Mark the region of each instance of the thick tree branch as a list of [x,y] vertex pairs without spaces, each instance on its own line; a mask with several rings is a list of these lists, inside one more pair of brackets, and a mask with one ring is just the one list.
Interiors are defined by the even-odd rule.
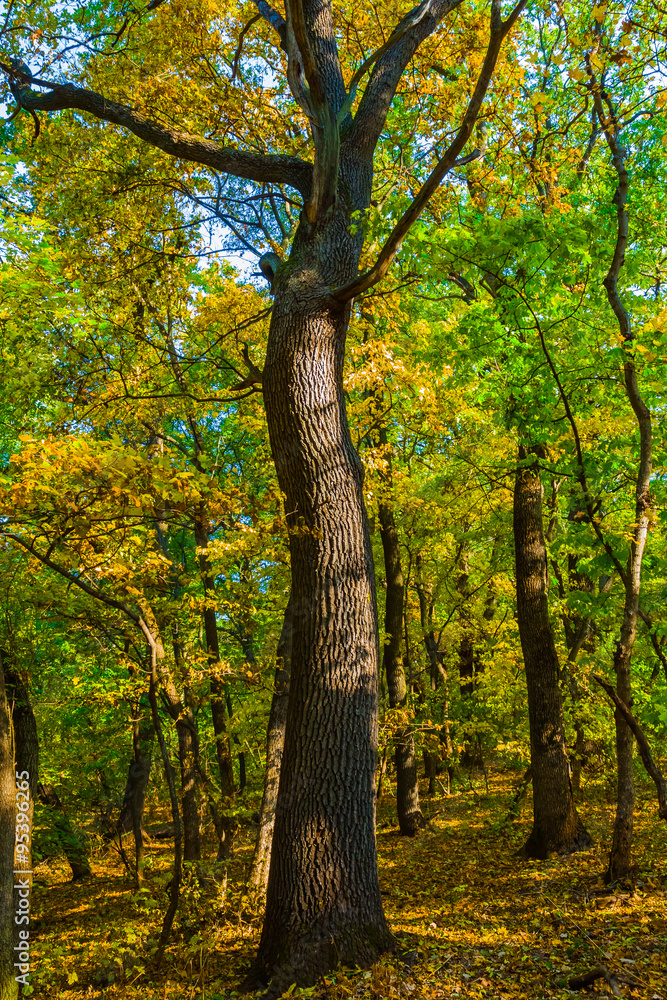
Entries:
[[281,46],[286,52],[286,23],[283,17],[276,11],[264,0],[254,0],[255,5],[263,18],[272,26],[279,36],[281,42]]
[[384,277],[408,232],[420,215],[450,169],[456,165],[458,155],[470,137],[493,74],[503,40],[509,29],[526,5],[527,0],[520,0],[508,21],[503,22],[500,16],[500,0],[492,0],[490,37],[486,55],[472,96],[460,127],[454,139],[425,182],[409,207],[395,226],[372,268],[332,294],[337,301],[344,302],[364,292]]
[[300,55],[304,73],[309,89],[311,99],[313,103],[313,110],[319,110],[323,108],[326,102],[324,87],[319,68],[310,41],[304,10],[303,0],[287,0],[286,7],[288,18],[288,31],[291,26],[298,49]]
[[307,218],[313,223],[330,209],[337,196],[340,144],[338,112],[345,102],[345,88],[338,53],[330,6],[314,0],[287,0],[286,6],[287,24],[288,80],[294,96],[309,118],[314,142],[314,160],[312,192],[304,207]]
[[300,191],[306,199],[309,195],[312,183],[312,166],[297,157],[285,155],[267,155],[221,146],[212,141],[170,128],[149,118],[141,112],[130,107],[110,100],[94,92],[68,84],[60,85],[48,84],[52,89],[46,94],[33,91],[29,84],[18,84],[10,78],[10,85],[16,99],[26,111],[52,111],[70,109],[86,112],[101,120],[126,128],[142,140],[174,157],[208,166],[220,171],[250,180],[288,185]]
[[667,786],[664,778],[660,770],[653,760],[647,740],[637,720],[632,713],[629,708],[616,692],[613,687],[597,674],[592,674],[593,679],[601,686],[622,716],[635,737],[643,764],[647,772],[653,780],[657,790],[659,810],[659,816],[667,821]]

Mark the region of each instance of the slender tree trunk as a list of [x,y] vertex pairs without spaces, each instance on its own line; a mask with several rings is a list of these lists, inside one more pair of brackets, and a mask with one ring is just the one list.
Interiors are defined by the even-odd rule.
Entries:
[[532,831],[523,849],[526,856],[545,858],[551,850],[563,853],[586,849],[592,842],[578,816],[571,788],[566,750],[561,692],[559,686],[559,664],[548,610],[547,587],[547,557],[542,518],[542,489],[537,462],[526,466],[527,450],[521,445],[514,492],[514,526],[518,622],[526,674],[531,744],[531,765],[533,777],[534,822]]
[[[375,816],[378,731],[378,637],[372,549],[363,500],[363,470],[350,438],[341,379],[350,305],[339,307],[329,299],[327,289],[354,275],[360,251],[358,236],[350,233],[349,216],[339,207],[315,227],[302,222],[287,266],[278,269],[264,380],[264,394],[270,439],[280,486],[285,495],[291,554],[293,617],[292,675],[264,922],[257,959],[248,980],[309,983],[339,962],[367,964],[393,944],[382,910],[375,849]],[[342,181],[358,182],[358,174]]]
[[58,795],[50,784],[45,785],[40,782],[38,788],[38,793],[41,803],[50,807],[55,835],[71,869],[73,883],[91,876],[91,868],[86,846],[80,835],[75,831]]
[[[135,861],[138,884],[142,882],[142,869],[144,842],[143,817],[146,791],[150,775],[154,729],[150,715],[150,703],[147,695],[142,695],[136,710],[142,715],[133,717],[133,743],[134,759],[130,766],[123,806],[129,808],[131,824],[135,843]],[[121,822],[124,812],[121,808]]]
[[200,818],[197,791],[197,767],[199,756],[198,736],[194,714],[188,704],[186,695],[183,714],[176,720],[181,778],[181,795],[184,838],[183,861],[199,861],[201,856]]
[[[39,747],[36,721],[30,700],[28,682],[10,658],[4,652],[0,657],[5,664],[4,676],[7,701],[11,706],[11,714],[14,742],[14,776],[18,787],[23,788],[21,805],[25,807],[25,782],[27,782],[28,808],[22,810],[21,818],[17,817],[17,841],[14,854],[14,913],[20,912],[21,906],[25,904],[25,890],[27,886],[31,889],[33,882],[32,837],[33,833],[34,801],[38,794],[39,778]],[[20,951],[25,956],[25,943],[30,941],[29,913],[20,915],[21,924],[14,923],[14,963]],[[23,972],[14,966],[14,976]],[[19,872],[29,872],[25,876]]]
[[18,984],[15,978],[17,971],[14,967],[14,861],[15,839],[15,800],[16,792],[13,741],[10,709],[6,693],[3,663],[5,656],[0,651],[0,1000],[14,1000],[18,995]]
[[157,645],[153,642],[150,648],[151,671],[149,693],[152,717],[160,751],[166,781],[168,788],[172,815],[174,836],[174,865],[173,874],[169,887],[169,903],[164,916],[158,947],[154,960],[156,967],[160,964],[169,939],[178,904],[182,875],[182,841],[181,826],[174,777],[160,721],[156,692],[157,684]]
[[[181,780],[181,796],[183,823],[183,861],[198,861],[201,857],[199,809],[197,799],[197,778],[199,763],[199,744],[194,715],[189,707],[180,698],[169,672],[162,664],[164,653],[160,643],[156,643],[158,650],[157,669],[166,708],[173,721],[177,732],[179,765]],[[178,660],[179,655],[177,642],[173,653]]]
[[260,811],[259,830],[248,884],[257,895],[265,895],[268,881],[275,816],[286,725],[291,666],[292,626],[292,601],[291,596],[286,609],[277,651],[277,658],[274,682],[274,688],[267,730],[266,771],[263,797]]
[[195,520],[195,539],[199,552],[200,570],[205,592],[205,606],[203,615],[210,673],[211,697],[211,713],[216,741],[216,753],[219,771],[221,795],[231,797],[234,793],[234,778],[231,747],[226,724],[225,699],[224,686],[216,675],[220,662],[220,648],[215,606],[215,579],[207,552],[209,544],[209,536],[202,511]]
[[[652,414],[640,394],[633,348],[635,338],[628,313],[618,292],[618,280],[628,252],[629,234],[629,216],[628,209],[629,177],[626,165],[627,150],[620,142],[620,124],[602,101],[602,95],[598,86],[595,90],[594,103],[612,159],[618,182],[614,198],[616,209],[616,239],[613,257],[603,283],[610,306],[615,315],[624,344],[624,378],[626,394],[635,416],[640,436],[640,453],[635,495],[635,514],[628,562],[625,574],[618,565],[625,588],[623,620],[614,657],[614,666],[617,678],[616,693],[628,709],[632,710],[631,658],[635,640],[640,596],[642,563],[653,502],[650,492],[652,468]],[[605,877],[610,882],[631,872],[634,798],[633,756],[633,735],[618,707],[615,711],[616,741],[618,768],[617,809],[611,854]]]
[[135,706],[132,721],[133,758],[129,766],[124,795],[119,817],[116,823],[111,826],[107,836],[112,837],[132,830],[135,844],[135,864],[137,875],[137,881],[141,882],[141,868],[143,860],[145,834],[143,828],[143,817],[146,792],[150,776],[154,735],[154,728],[150,714],[150,706],[148,697],[145,693]]
[[424,750],[423,757],[425,776],[428,780],[428,793],[430,796],[435,795],[436,789],[436,778],[437,774],[438,758],[436,754],[430,751]]
[[441,678],[438,668],[438,647],[433,628],[433,598],[431,589],[426,584],[423,577],[423,553],[418,552],[416,558],[416,565],[415,586],[419,600],[420,616],[424,644],[427,652],[430,669],[430,682],[431,690],[437,690]]
[[[15,770],[20,773],[27,773],[29,785],[29,803],[27,814],[31,841],[33,827],[34,801],[38,794],[39,778],[39,745],[36,721],[31,703],[28,685],[25,678],[6,654],[2,654],[7,700],[11,707],[11,714],[14,739]],[[32,857],[29,853],[25,867],[32,870]]]
[[[393,511],[389,505],[381,502],[379,506],[379,517],[384,558],[386,585],[385,627],[386,637],[383,655],[383,667],[387,680],[390,708],[395,709],[407,706],[408,693],[401,651],[403,615],[404,583],[400,557],[400,549]],[[418,778],[413,733],[409,725],[402,725],[395,730],[394,734],[397,781],[397,809],[400,833],[413,837],[425,823],[420,808]]]

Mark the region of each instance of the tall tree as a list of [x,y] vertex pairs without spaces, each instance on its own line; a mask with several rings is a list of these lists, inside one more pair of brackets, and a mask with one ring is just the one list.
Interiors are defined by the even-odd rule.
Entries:
[[534,824],[523,850],[530,857],[545,858],[550,851],[567,852],[587,849],[592,841],[578,816],[572,792],[566,747],[558,657],[549,615],[547,585],[547,556],[542,517],[542,487],[536,457],[521,445],[514,494],[514,531],[518,622],[526,674],[533,782]]
[[[527,2],[521,0],[503,21],[500,0],[493,0],[487,48],[456,132],[389,236],[375,262],[358,274],[365,233],[359,223],[371,205],[374,157],[396,90],[418,47],[463,0],[426,0],[400,19],[386,42],[345,83],[331,1],[287,0],[284,18],[264,0],[257,0],[258,11],[273,29],[286,56],[285,73],[292,97],[305,116],[311,132],[313,165],[296,156],[229,148],[161,123],[138,109],[72,83],[46,82],[47,94],[33,88],[43,86],[20,60],[4,64],[17,103],[29,112],[75,109],[122,127],[170,155],[246,180],[286,185],[301,192],[303,207],[288,259],[270,272],[274,300],[263,385],[272,452],[289,522],[294,623],[291,687],[264,926],[252,977],[262,982],[274,977],[309,982],[338,961],[367,962],[392,944],[382,910],[375,860],[374,819],[377,724],[378,635],[371,547],[364,508],[361,465],[353,447],[346,419],[342,375],[346,336],[352,299],[382,279],[410,229],[470,139],[505,38]],[[368,72],[367,86],[355,107],[358,86]]]

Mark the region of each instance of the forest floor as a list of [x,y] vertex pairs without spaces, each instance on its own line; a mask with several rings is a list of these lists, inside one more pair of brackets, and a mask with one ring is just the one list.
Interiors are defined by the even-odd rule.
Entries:
[[[609,850],[614,811],[601,782],[588,784],[578,810],[596,843],[587,853],[532,863],[515,855],[529,831],[533,803],[527,796],[517,823],[503,823],[518,771],[492,769],[487,784],[478,772],[455,787],[453,795],[423,796],[422,807],[431,821],[414,840],[399,837],[393,800],[387,795],[380,804],[378,818],[379,871],[386,915],[398,943],[397,950],[369,970],[338,970],[309,990],[293,989],[288,996],[326,1000],[433,1000],[437,998],[501,998],[505,1000],[601,996],[667,1000],[667,825],[658,820],[655,800],[648,785],[637,789],[636,854],[639,871],[633,883],[606,888],[600,878]],[[262,915],[250,910],[244,888],[256,827],[242,826],[229,864],[203,866],[213,878],[203,887],[192,871],[186,879],[182,904],[162,969],[155,975],[144,970],[146,944],[156,938],[164,905],[164,886],[169,879],[170,846],[157,840],[149,850],[145,891],[135,894],[116,853],[93,853],[93,878],[72,885],[66,864],[55,861],[37,868],[32,903],[31,995],[66,1000],[103,997],[107,1000],[227,1000],[238,996],[238,985],[257,945]],[[588,990],[573,992],[566,987],[569,979],[604,965],[612,979],[599,978]]]

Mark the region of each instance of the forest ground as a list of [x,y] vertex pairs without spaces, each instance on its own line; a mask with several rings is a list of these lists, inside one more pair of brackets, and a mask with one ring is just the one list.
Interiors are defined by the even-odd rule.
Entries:
[[[613,995],[644,1000],[667,1000],[667,824],[659,822],[652,786],[639,786],[636,819],[636,854],[639,870],[634,883],[606,888],[600,876],[609,851],[614,812],[612,787],[602,774],[587,781],[579,811],[596,843],[587,853],[530,863],[515,855],[528,832],[533,805],[528,795],[516,823],[503,822],[520,771],[491,767],[487,786],[481,773],[464,774],[450,797],[439,782],[437,796],[421,800],[430,825],[413,840],[398,836],[393,798],[387,793],[378,809],[378,844],[380,879],[387,918],[399,947],[370,970],[339,970],[308,990],[294,989],[289,996],[331,1000],[469,998],[501,998],[509,1000]],[[243,890],[256,827],[242,823],[229,865],[204,864],[200,870],[212,877],[203,887],[191,871],[186,878],[183,903],[162,968],[155,974],[144,971],[146,942],[157,937],[171,858],[170,843],[156,840],[149,849],[145,891],[134,894],[117,853],[93,850],[91,880],[72,885],[66,864],[56,859],[37,868],[33,899],[31,982],[35,997],[80,1000],[84,997],[138,1000],[227,1000],[238,996],[237,987],[257,945],[262,915],[251,908]],[[568,979],[604,965],[615,980],[601,979],[579,993],[567,990]]]

